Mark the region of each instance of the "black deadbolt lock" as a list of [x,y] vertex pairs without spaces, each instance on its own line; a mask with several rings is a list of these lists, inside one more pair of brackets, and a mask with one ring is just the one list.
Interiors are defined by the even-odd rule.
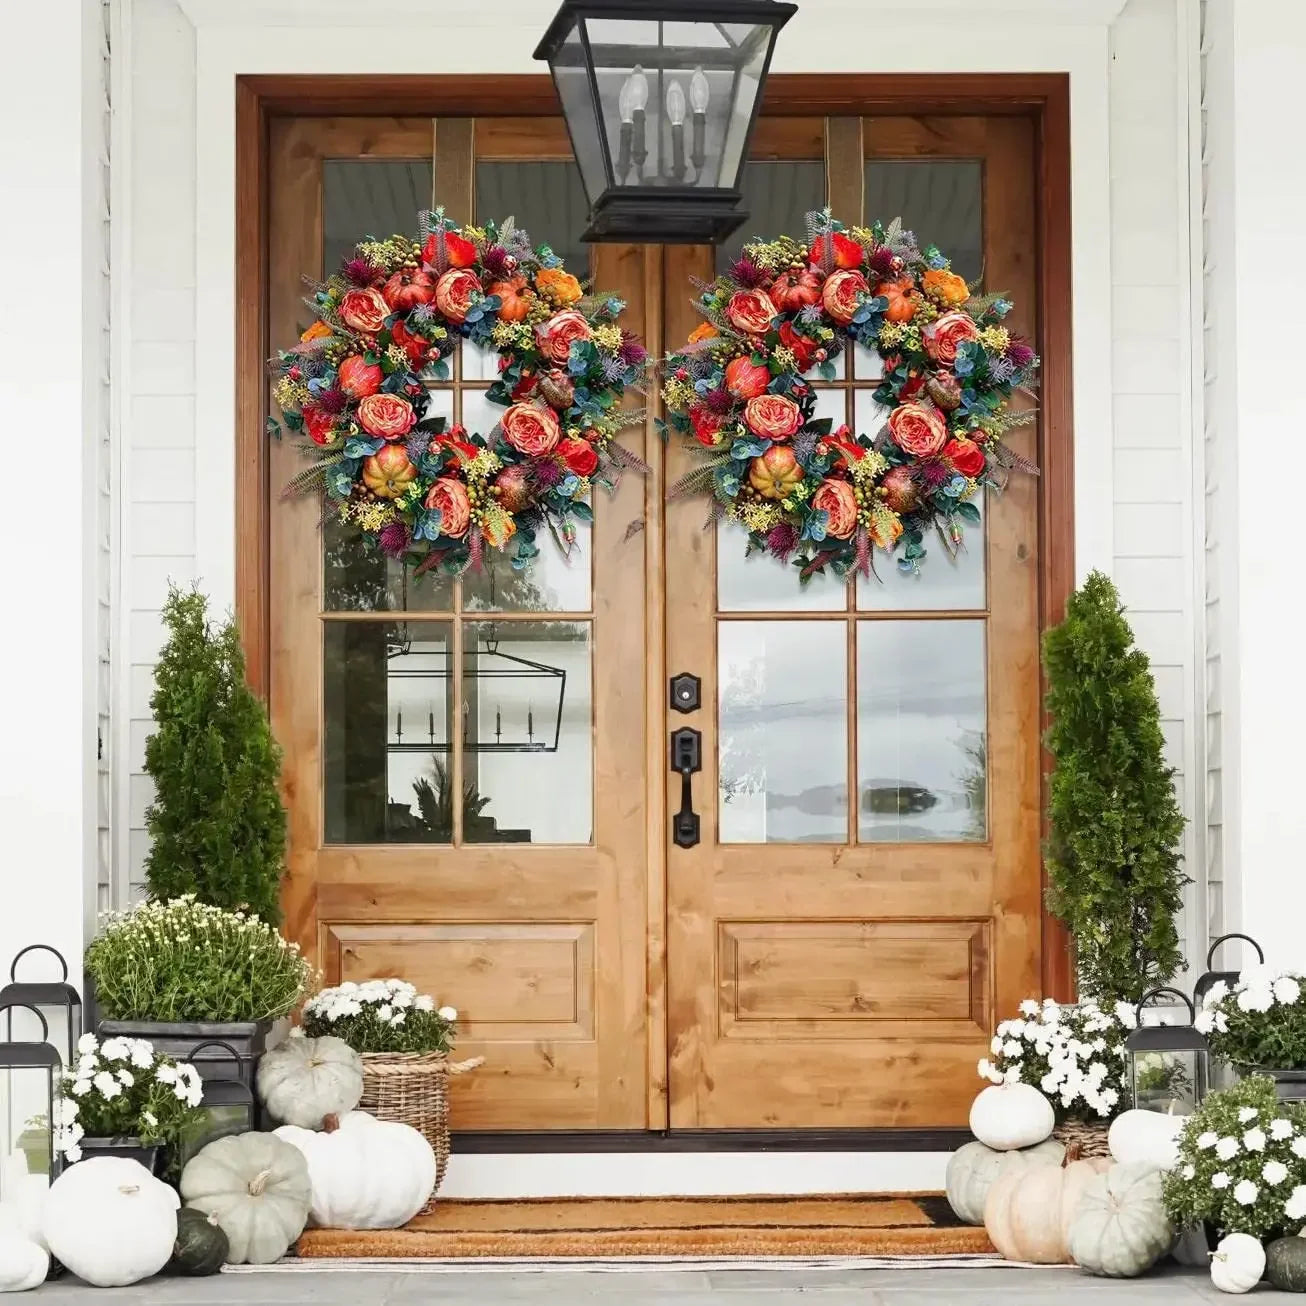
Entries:
[[698,677],[688,673],[681,673],[670,679],[670,707],[680,713],[687,713],[698,709],[701,704],[701,682]]

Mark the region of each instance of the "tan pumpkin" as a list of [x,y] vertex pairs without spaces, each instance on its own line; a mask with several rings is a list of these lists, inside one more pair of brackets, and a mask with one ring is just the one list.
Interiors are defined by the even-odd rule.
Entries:
[[409,460],[405,446],[401,443],[392,443],[384,446],[374,455],[367,458],[363,464],[362,473],[364,483],[378,498],[393,499],[402,495],[417,475],[417,470]]
[[984,1221],[989,1238],[1002,1256],[1008,1260],[1039,1264],[1062,1264],[1071,1261],[1068,1243],[1070,1227],[1081,1197],[1093,1179],[1113,1166],[1109,1158],[1080,1159],[1080,1147],[1071,1143],[1060,1166],[1039,1166],[1011,1172],[998,1179],[989,1191],[985,1204]]
[[803,480],[804,472],[792,450],[786,445],[775,445],[762,455],[753,459],[750,465],[749,480],[752,487],[761,497],[774,500],[782,500]]

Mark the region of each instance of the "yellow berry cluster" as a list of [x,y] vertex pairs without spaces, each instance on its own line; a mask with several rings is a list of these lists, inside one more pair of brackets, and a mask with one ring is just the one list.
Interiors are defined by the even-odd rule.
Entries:
[[994,353],[1000,354],[1005,352],[1010,343],[1010,334],[1006,327],[998,325],[992,325],[981,330],[979,334],[979,339],[986,349]]
[[358,246],[358,254],[374,267],[387,270],[394,270],[415,259],[420,256],[421,247],[404,236],[394,235],[383,241],[363,241]]
[[726,514],[740,521],[751,532],[765,532],[782,521],[782,509],[773,502],[752,500],[745,502],[737,502],[729,507]]
[[601,324],[592,328],[591,336],[594,342],[598,347],[614,352],[620,348],[622,341],[622,333],[621,328],[614,324]]

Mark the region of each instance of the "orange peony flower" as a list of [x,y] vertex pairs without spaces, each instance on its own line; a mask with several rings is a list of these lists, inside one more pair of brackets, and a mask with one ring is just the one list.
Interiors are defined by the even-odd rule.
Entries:
[[891,412],[887,423],[890,434],[899,447],[909,454],[919,457],[925,457],[938,453],[943,447],[947,439],[947,428],[943,415],[934,407],[908,402],[897,407]]
[[317,339],[329,337],[333,334],[332,328],[326,323],[318,319],[300,335],[301,342],[309,342]]
[[440,534],[452,538],[460,538],[466,534],[470,523],[470,502],[466,487],[461,481],[453,477],[440,477],[435,480],[427,494],[425,505],[428,510],[435,510],[441,513]]
[[573,304],[582,297],[582,288],[577,278],[561,268],[543,268],[536,275],[536,288],[556,304],[563,307]]
[[946,306],[955,307],[965,303],[969,296],[969,290],[965,279],[959,275],[946,269],[929,269],[922,278],[922,289],[929,297]]
[[858,508],[853,487],[848,481],[835,478],[826,478],[812,498],[812,508],[826,512],[828,517],[826,529],[827,536],[843,540],[851,537],[857,525]]
[[702,341],[719,338],[720,333],[711,322],[703,322],[691,332],[688,343],[698,343]]
[[956,362],[958,347],[964,342],[978,339],[979,332],[973,320],[964,311],[952,311],[941,316],[924,327],[921,334],[927,353],[940,364],[950,367]]
[[836,270],[825,281],[822,291],[822,300],[827,313],[839,325],[848,326],[860,307],[863,296],[869,292],[868,284],[860,272],[849,270]]
[[786,395],[765,394],[748,400],[744,409],[744,421],[752,432],[761,437],[775,441],[787,440],[797,433],[802,424],[802,415],[798,404]]

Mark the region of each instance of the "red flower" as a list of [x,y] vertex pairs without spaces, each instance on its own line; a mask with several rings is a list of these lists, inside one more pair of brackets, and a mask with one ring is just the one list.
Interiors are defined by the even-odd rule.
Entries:
[[432,346],[426,339],[409,330],[403,321],[398,321],[391,327],[392,342],[405,351],[412,365],[420,364],[426,357]]
[[303,411],[306,430],[313,442],[319,445],[325,445],[331,443],[334,438],[334,416],[318,408],[310,408]]
[[599,466],[599,455],[585,439],[567,438],[557,446],[557,451],[568,469],[577,476],[590,476]]
[[738,330],[749,335],[762,335],[768,330],[776,314],[776,307],[769,295],[762,290],[741,290],[732,295],[726,309],[727,320]]
[[968,478],[978,477],[984,470],[986,463],[985,453],[977,443],[965,437],[957,437],[945,444],[941,452],[944,457],[948,459],[960,474]]
[[340,388],[353,397],[360,399],[377,392],[384,377],[380,365],[368,363],[362,355],[351,355],[341,362],[338,369],[338,376]]
[[415,424],[417,419],[414,409],[406,399],[392,394],[378,393],[363,398],[358,407],[358,420],[361,427],[370,434],[389,440],[397,440],[405,437]]
[[349,290],[342,298],[339,310],[340,318],[346,325],[359,332],[367,334],[375,334],[380,331],[389,312],[389,308],[380,292],[372,287]]
[[770,382],[770,372],[767,366],[753,363],[749,356],[742,356],[731,361],[725,369],[725,384],[730,393],[738,398],[744,399],[751,398],[764,393]]
[[701,404],[695,404],[690,407],[689,418],[693,435],[698,442],[708,447],[713,447],[718,443],[720,429],[724,421],[722,415]]
[[[840,231],[833,234],[833,267],[840,269],[854,269],[861,266],[864,258],[864,249],[858,241]],[[822,265],[825,256],[826,236],[818,236],[811,246],[811,262],[815,265]]]
[[[454,232],[445,232],[444,237],[446,260],[446,269],[454,269],[470,267],[476,262],[476,247],[472,241]],[[424,262],[434,265],[437,247],[437,234],[433,233],[427,237],[422,250]]]
[[816,352],[820,347],[817,342],[799,333],[791,322],[786,321],[781,327],[779,333],[780,343],[794,354],[798,371],[806,372],[814,363]]

